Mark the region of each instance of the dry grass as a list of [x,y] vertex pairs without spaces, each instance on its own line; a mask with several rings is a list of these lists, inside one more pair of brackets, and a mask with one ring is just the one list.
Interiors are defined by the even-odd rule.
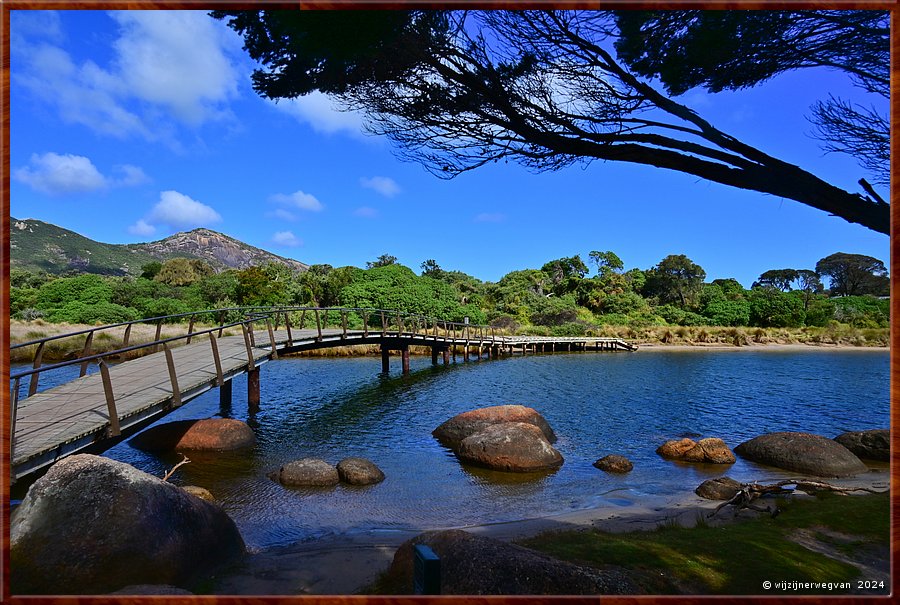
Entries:
[[782,328],[717,327],[704,326],[696,327],[657,327],[635,328],[603,326],[611,329],[606,331],[615,334],[603,334],[622,338],[640,343],[653,343],[695,345],[720,345],[743,346],[755,344],[793,344],[888,347],[889,341],[889,328],[859,329],[844,325],[834,325],[826,327]]
[[[10,320],[10,344],[14,345],[47,337],[89,329],[95,326],[81,324],[59,323],[47,323],[39,319],[34,321]],[[45,362],[59,361],[79,357],[84,347],[87,334],[47,342],[41,359]],[[103,353],[123,347],[125,326],[95,332],[91,348],[93,353]],[[145,343],[153,342],[156,334],[156,325],[133,324],[129,340],[129,346]],[[38,346],[34,345],[10,350],[10,362],[15,363],[32,362]],[[188,324],[169,324],[162,327],[161,338],[166,338],[187,335]],[[133,358],[149,353],[151,348],[130,352],[126,357]],[[197,324],[193,330],[198,331],[213,327]],[[226,330],[225,335],[237,334],[237,331]],[[184,345],[184,341],[176,341],[172,346]]]

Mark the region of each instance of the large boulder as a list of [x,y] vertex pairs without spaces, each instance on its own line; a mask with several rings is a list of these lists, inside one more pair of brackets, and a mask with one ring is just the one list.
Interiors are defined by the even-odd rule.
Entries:
[[340,461],[337,465],[337,470],[340,480],[351,485],[369,485],[378,483],[384,480],[385,476],[382,470],[371,461],[363,458],[353,457],[349,457]]
[[402,594],[412,593],[414,545],[421,544],[429,546],[441,560],[441,595],[545,595],[634,594],[640,591],[623,569],[599,569],[581,566],[559,560],[527,548],[488,538],[473,535],[461,530],[445,530],[424,533],[402,544],[396,552],[387,576],[391,588]]
[[159,584],[187,587],[219,566],[242,556],[245,551],[244,543],[234,523],[220,507],[195,497],[176,486],[126,464],[97,456],[82,454],[63,459],[32,485],[12,517],[10,531],[11,590],[15,594],[99,594],[111,592],[127,585]]
[[874,429],[872,430],[846,432],[834,438],[836,441],[861,458],[886,462],[890,460],[890,431],[886,429]]
[[244,422],[235,419],[219,418],[176,421],[149,428],[132,438],[129,443],[135,448],[147,451],[225,451],[249,447],[255,445],[255,436],[251,428]]
[[688,438],[684,438],[680,440],[669,440],[656,449],[656,453],[666,459],[677,460],[687,462],[721,464],[733,464],[736,460],[733,454],[721,438],[706,438],[696,442]]
[[611,454],[599,459],[593,463],[593,466],[601,470],[611,473],[621,474],[630,472],[633,468],[633,463],[626,457],[619,455]]
[[726,476],[705,481],[695,489],[695,493],[702,498],[713,500],[731,500],[741,488],[741,483]]
[[305,458],[284,464],[279,470],[269,474],[269,477],[285,486],[294,487],[325,487],[337,485],[340,481],[338,471],[336,467],[323,460],[315,458]]
[[472,434],[476,433],[493,424],[512,422],[522,422],[535,425],[542,431],[547,441],[553,443],[557,440],[554,432],[542,415],[532,408],[519,405],[502,405],[481,408],[462,413],[448,420],[436,428],[432,433],[442,444],[455,450],[461,441]]
[[520,422],[506,422],[489,425],[482,430],[463,439],[456,450],[457,455],[461,460],[475,465],[497,470],[512,472],[530,472],[554,469],[562,465],[564,460],[561,454],[551,445],[540,428],[532,424]]
[[817,435],[799,432],[775,432],[756,437],[737,446],[735,452],[749,460],[791,471],[822,477],[846,477],[866,472],[867,468],[856,455],[836,441]]

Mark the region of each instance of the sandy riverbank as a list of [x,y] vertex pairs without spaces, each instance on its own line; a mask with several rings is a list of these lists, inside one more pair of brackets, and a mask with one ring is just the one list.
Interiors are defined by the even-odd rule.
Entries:
[[[242,566],[220,576],[213,587],[214,594],[256,595],[354,594],[372,583],[390,564],[397,546],[422,532],[418,530],[368,530],[252,553]],[[567,512],[554,516],[510,522],[461,527],[472,533],[506,541],[519,540],[549,531],[595,528],[611,532],[623,532],[653,530],[663,524],[674,523],[687,527],[694,527],[699,517],[706,517],[721,503],[702,499],[688,489],[666,497],[643,498],[625,494],[617,495],[618,506]],[[888,488],[890,476],[888,470],[877,470],[854,478],[828,481],[835,485],[883,490]],[[747,518],[759,514],[745,509],[736,516],[730,509],[721,511],[706,523],[713,525],[728,523],[737,518]],[[796,497],[809,497],[799,493]]]
[[639,347],[637,351],[657,351],[661,350],[672,351],[704,351],[708,350],[721,351],[745,351],[749,350],[758,351],[794,352],[801,351],[837,351],[841,352],[862,351],[889,351],[889,347],[875,346],[858,346],[846,344],[829,344],[825,343],[805,344],[755,343],[739,346],[718,343],[668,344],[656,342],[647,342],[635,341]]

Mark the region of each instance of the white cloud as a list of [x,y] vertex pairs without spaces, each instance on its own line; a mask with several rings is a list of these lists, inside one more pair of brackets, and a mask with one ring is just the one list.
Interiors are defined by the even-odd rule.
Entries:
[[376,209],[369,207],[361,207],[356,209],[353,213],[353,215],[358,217],[365,218],[374,218],[378,216],[378,212]]
[[59,195],[97,191],[108,187],[107,180],[87,157],[68,154],[62,155],[51,152],[42,155],[32,154],[29,165],[18,169],[13,172],[13,177],[38,191],[51,195]]
[[291,194],[283,194],[279,193],[271,196],[270,200],[280,204],[286,205],[303,210],[316,211],[320,211],[324,208],[319,200],[312,195],[299,190]]
[[474,222],[482,222],[495,223],[504,222],[506,219],[506,215],[501,213],[480,213],[474,217]]
[[294,214],[282,208],[278,208],[271,212],[268,212],[264,215],[268,218],[273,218],[285,221],[292,222],[297,220],[297,216]]
[[279,231],[274,234],[271,240],[272,244],[285,247],[297,247],[302,245],[302,241],[290,231]]
[[129,226],[127,230],[131,234],[142,236],[148,236],[153,234],[156,232],[156,228],[152,225],[148,223],[143,219],[139,219],[134,225]]
[[204,11],[124,11],[109,13],[119,26],[119,36],[112,45],[112,59],[103,66],[91,61],[78,62],[62,47],[44,42],[32,43],[23,33],[15,50],[18,66],[13,75],[15,84],[55,109],[64,122],[83,125],[98,133],[123,138],[135,136],[152,141],[162,141],[176,147],[177,124],[181,123],[196,127],[209,121],[233,118],[226,103],[237,95],[241,74],[229,55],[234,52],[236,35],[223,24],[208,17]]
[[358,113],[339,110],[328,96],[318,90],[304,96],[293,99],[284,99],[272,103],[275,108],[295,118],[301,123],[308,125],[317,133],[328,134],[343,133],[363,137],[363,117]]
[[13,178],[28,185],[38,191],[51,195],[92,192],[114,187],[128,187],[140,185],[150,181],[141,168],[128,164],[116,166],[112,170],[119,175],[111,178],[102,174],[88,157],[69,154],[59,154],[52,152],[41,154],[32,154],[28,166],[13,171]]
[[150,212],[145,222],[154,225],[165,225],[174,229],[189,229],[219,222],[223,219],[213,208],[176,191],[162,191],[159,201]]
[[375,176],[370,178],[361,178],[360,181],[361,186],[365,188],[371,189],[384,196],[390,198],[398,194],[401,190],[398,184],[392,178],[381,176]]

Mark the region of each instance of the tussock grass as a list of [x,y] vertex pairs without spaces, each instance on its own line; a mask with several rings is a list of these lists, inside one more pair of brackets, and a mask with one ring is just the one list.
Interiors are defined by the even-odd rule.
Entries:
[[645,589],[655,593],[763,595],[792,594],[835,594],[825,589],[790,592],[763,589],[763,581],[825,582],[830,581],[850,582],[861,573],[856,567],[802,547],[788,537],[797,529],[830,530],[854,536],[856,540],[846,551],[889,545],[890,505],[888,493],[857,496],[822,495],[816,498],[792,499],[779,502],[782,513],[774,519],[767,515],[715,528],[704,523],[690,529],[666,523],[655,531],[615,534],[593,530],[543,534],[524,541],[523,545],[565,560],[597,567],[616,565],[638,572],[639,576],[651,579]]
[[[96,326],[66,323],[47,323],[41,320],[32,321],[10,320],[10,344],[14,345],[57,335],[89,329]],[[48,342],[45,346],[42,358],[44,363],[59,361],[75,358],[81,354],[85,345],[86,333],[68,338]],[[93,353],[103,353],[123,347],[125,326],[94,332],[91,349]],[[133,324],[128,346],[155,341],[156,326],[147,324]],[[10,362],[15,363],[32,362],[38,346],[33,345],[10,350]],[[187,334],[188,324],[163,324],[161,338],[168,338]],[[127,353],[127,358],[135,358],[151,352],[150,348]],[[194,329],[196,331],[214,327],[197,324]],[[236,334],[235,330],[226,330],[225,335]],[[185,341],[177,341],[171,346],[181,346]]]

